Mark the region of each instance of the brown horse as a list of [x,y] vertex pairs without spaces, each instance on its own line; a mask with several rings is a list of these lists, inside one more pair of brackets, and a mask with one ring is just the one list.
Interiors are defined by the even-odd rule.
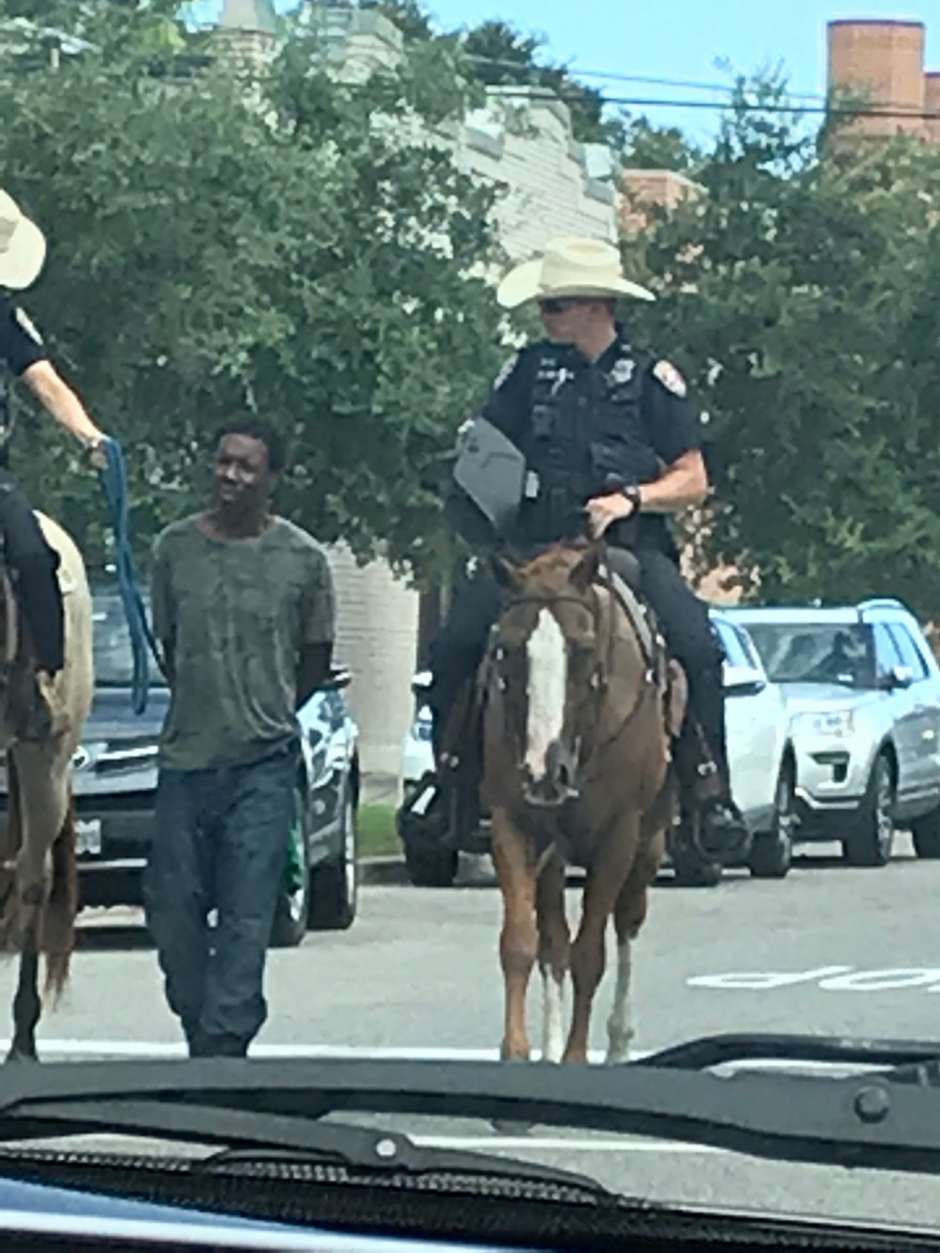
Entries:
[[31,646],[21,624],[8,578],[3,574],[0,610],[0,748],[6,752],[9,806],[6,826],[0,838],[0,951],[20,954],[19,980],[14,1002],[14,1038],[7,1060],[36,1059],[35,1031],[42,1011],[38,982],[39,954],[46,955],[46,992],[55,997],[63,990],[68,977],[78,903],[74,810],[71,785],[72,762],[91,703],[93,690],[91,598],[81,554],[69,535],[44,515],[37,515],[47,540],[60,556],[59,578],[64,597],[66,662],[54,682],[53,698],[61,715],[48,738],[41,741],[18,740],[14,728],[18,723],[17,702],[28,699],[32,665]]
[[[529,561],[498,563],[508,593],[479,677],[484,701],[482,803],[491,815],[493,855],[504,904],[500,951],[505,987],[504,1060],[528,1059],[529,1045],[525,1022],[525,997],[533,965],[538,959],[543,983],[543,1060],[586,1062],[592,1002],[604,970],[607,923],[613,917],[618,949],[618,968],[613,1010],[608,1025],[608,1062],[625,1061],[632,1032],[629,1011],[630,945],[647,916],[647,890],[659,867],[677,802],[669,748],[685,713],[686,689],[682,670],[667,658],[654,624],[650,630],[631,591],[600,576],[599,545],[556,545]],[[572,944],[565,911],[564,888],[568,863],[587,870],[580,925]],[[565,1043],[563,997],[569,969],[574,987],[573,1016]]]

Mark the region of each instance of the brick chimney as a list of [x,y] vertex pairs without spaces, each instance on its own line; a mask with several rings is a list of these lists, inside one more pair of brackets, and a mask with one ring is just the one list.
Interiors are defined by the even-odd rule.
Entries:
[[846,134],[867,137],[889,137],[900,133],[926,138],[927,127],[921,115],[924,111],[926,82],[924,71],[925,27],[919,22],[880,20],[840,20],[828,22],[828,89],[842,88],[867,93],[868,102],[889,107],[895,115],[910,110],[910,120],[901,116],[861,118],[846,127]]
[[932,142],[940,143],[940,72],[930,72],[925,75],[925,111],[937,114],[935,118],[930,118],[925,121],[925,128],[927,136]]

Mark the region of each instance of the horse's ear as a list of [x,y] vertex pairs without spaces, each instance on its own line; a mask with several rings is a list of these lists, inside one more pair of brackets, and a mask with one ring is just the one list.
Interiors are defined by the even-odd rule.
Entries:
[[601,546],[599,542],[593,542],[587,546],[581,558],[573,568],[570,577],[571,583],[580,591],[585,591],[593,584],[597,577],[600,564]]
[[491,557],[491,568],[497,583],[504,588],[516,588],[520,582],[517,569],[512,561],[495,552]]

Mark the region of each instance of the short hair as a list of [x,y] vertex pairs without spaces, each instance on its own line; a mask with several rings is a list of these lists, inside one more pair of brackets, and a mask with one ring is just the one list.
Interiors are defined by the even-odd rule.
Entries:
[[265,445],[268,457],[269,469],[276,474],[281,473],[285,467],[287,459],[286,443],[279,431],[269,422],[247,414],[244,418],[233,418],[223,423],[216,432],[213,449],[217,449],[222,439],[229,435],[240,435],[254,438]]

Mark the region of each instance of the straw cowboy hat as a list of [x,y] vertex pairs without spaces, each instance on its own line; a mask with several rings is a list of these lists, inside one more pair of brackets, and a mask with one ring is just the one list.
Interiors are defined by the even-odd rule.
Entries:
[[497,300],[501,306],[508,309],[515,308],[531,300],[571,296],[627,297],[650,301],[655,300],[654,293],[624,277],[618,249],[611,244],[595,239],[565,236],[549,240],[541,257],[516,266],[505,275],[497,289]]
[[12,290],[21,290],[30,286],[37,278],[44,263],[46,252],[45,238],[37,226],[24,215],[14,200],[4,190],[0,189],[0,286]]

